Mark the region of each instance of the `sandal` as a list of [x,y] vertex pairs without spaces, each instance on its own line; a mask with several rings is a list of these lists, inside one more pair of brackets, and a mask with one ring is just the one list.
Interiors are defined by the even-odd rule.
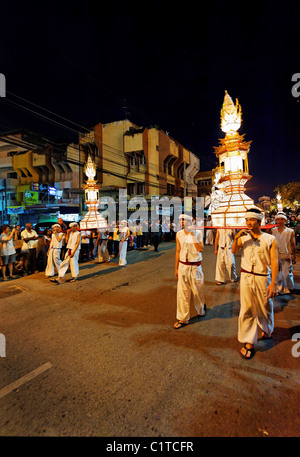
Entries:
[[272,339],[272,334],[268,335],[267,333],[263,332],[262,331],[262,335],[261,339],[263,340],[267,340]]
[[[240,353],[241,357],[248,360],[252,358],[254,356],[255,352],[254,346],[253,348],[249,348],[245,345],[248,343],[245,343],[243,347],[244,348],[246,349],[246,353],[244,355],[241,351]],[[250,353],[250,354],[248,357],[247,355],[249,351]]]
[[179,329],[187,325],[188,325],[188,323],[180,322],[182,321],[178,321],[174,324],[173,328],[174,326],[174,329]]
[[56,284],[61,284],[60,281],[59,281],[56,279],[50,279],[50,281]]
[[227,283],[225,282],[218,282],[220,281],[216,282],[216,285],[221,286],[219,285],[224,285]]
[[69,282],[71,283],[76,281],[78,279],[76,278],[72,278]]

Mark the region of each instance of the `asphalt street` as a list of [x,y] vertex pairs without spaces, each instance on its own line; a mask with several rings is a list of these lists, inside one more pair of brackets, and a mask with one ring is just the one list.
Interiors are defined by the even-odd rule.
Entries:
[[[127,257],[128,265],[120,269],[115,258],[111,263],[99,265],[95,262],[81,263],[78,282],[56,285],[45,279],[42,273],[0,283],[0,332],[5,338],[5,357],[0,357],[0,436],[29,436],[180,437],[263,437],[300,436],[300,348],[298,342],[292,340],[300,330],[300,309],[299,305],[300,271],[296,270],[296,293],[279,297],[275,299],[275,330],[271,341],[258,340],[256,356],[250,360],[243,360],[239,354],[241,345],[237,340],[237,324],[239,309],[239,283],[216,286],[214,276],[216,259],[211,246],[205,246],[203,257],[207,314],[202,318],[192,318],[189,325],[179,330],[172,329],[176,318],[176,280],[174,275],[175,243],[162,243],[158,251],[130,251]],[[238,273],[240,268],[240,259],[237,255]]]

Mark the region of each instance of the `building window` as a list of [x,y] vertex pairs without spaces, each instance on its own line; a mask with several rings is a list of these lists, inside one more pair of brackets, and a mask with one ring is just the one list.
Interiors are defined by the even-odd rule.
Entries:
[[175,186],[171,184],[167,183],[167,194],[170,196],[174,196],[175,192]]
[[145,194],[145,183],[137,183],[137,193],[138,195]]
[[130,158],[130,166],[134,167],[135,165],[136,167],[136,160],[135,155],[132,155]]
[[198,185],[201,186],[210,186],[212,184],[211,179],[207,179],[209,180],[202,180],[198,181]]
[[11,172],[7,173],[7,178],[11,178],[16,179],[18,178],[18,176],[16,172]]
[[139,165],[146,165],[146,159],[144,154],[143,153],[138,156],[139,158]]
[[178,167],[177,172],[177,177],[182,179],[183,181],[184,177],[184,164],[182,164]]
[[173,167],[170,163],[168,166],[168,174],[172,176],[173,176]]
[[135,189],[135,183],[128,183],[127,186],[127,193],[130,195],[134,195],[136,194]]

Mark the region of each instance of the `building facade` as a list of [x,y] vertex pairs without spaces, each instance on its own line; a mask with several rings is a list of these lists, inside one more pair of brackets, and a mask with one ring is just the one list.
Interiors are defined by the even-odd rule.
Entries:
[[100,197],[110,197],[118,201],[120,189],[126,189],[128,199],[139,195],[150,201],[152,195],[184,198],[184,196],[190,196],[195,200],[198,191],[195,179],[200,168],[200,162],[197,156],[159,128],[138,126],[127,119],[105,124],[100,123],[90,129],[79,132],[78,142],[62,144],[57,144],[25,130],[16,131],[0,135],[0,199],[2,223],[6,222],[23,224],[27,222],[37,223],[48,219],[54,221],[58,217],[75,219],[86,212],[83,188],[86,178],[82,170],[89,154],[97,168],[96,178],[100,186]]

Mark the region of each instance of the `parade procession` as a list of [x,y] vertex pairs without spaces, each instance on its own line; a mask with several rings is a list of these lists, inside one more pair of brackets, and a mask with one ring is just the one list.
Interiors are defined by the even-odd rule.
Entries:
[[[240,312],[238,338],[244,345],[240,355],[249,360],[254,354],[258,327],[264,338],[271,338],[274,328],[273,301],[276,295],[294,292],[293,267],[296,262],[296,250],[295,231],[285,226],[288,218],[282,209],[274,215],[272,222],[267,224],[265,212],[246,195],[244,186],[251,177],[248,171],[248,155],[251,142],[245,142],[238,132],[241,125],[241,108],[237,99],[235,105],[226,90],[221,113],[221,129],[226,135],[215,150],[219,163],[220,180],[216,183],[222,191],[217,204],[215,198],[213,208],[208,208],[210,224],[206,225],[204,214],[203,199],[196,197],[195,211],[182,211],[181,201],[174,209],[175,219],[168,216],[148,218],[148,213],[136,211],[130,217],[116,222],[116,208],[113,201],[106,218],[98,211],[100,187],[95,180],[97,169],[89,154],[84,169],[87,179],[84,187],[87,212],[82,220],[70,222],[67,227],[61,219],[45,232],[42,238],[42,265],[45,270],[45,278],[56,284],[61,284],[69,268],[71,273],[70,283],[76,282],[80,273],[80,260],[96,261],[100,264],[109,263],[111,259],[118,259],[118,266],[126,266],[129,239],[135,249],[147,250],[153,245],[157,252],[153,239],[158,235],[159,240],[176,242],[175,276],[178,280],[177,291],[177,321],[174,325],[175,330],[189,324],[192,297],[198,316],[205,316],[206,309],[205,296],[205,282],[201,264],[205,260],[204,233],[213,240],[215,257],[215,279],[217,287],[240,280],[241,308]],[[25,276],[38,273],[37,264],[39,235],[28,222],[23,231],[4,225],[2,229],[1,242],[2,271],[3,281],[18,278],[14,274],[16,255],[15,245],[20,237],[22,245],[19,249],[23,270],[19,272]],[[237,276],[235,256],[238,252],[242,253],[240,276]],[[119,213],[127,213],[127,199],[124,208],[119,207]],[[137,198],[135,202],[136,208],[144,201]],[[165,200],[159,201],[165,208]],[[169,200],[168,210],[173,201]]]
[[[300,370],[300,215],[299,146],[300,72],[285,51],[294,41],[276,28],[286,20],[262,2],[258,11],[246,13],[223,2],[207,5],[209,12],[175,11],[175,5],[155,1],[143,8],[133,2],[88,2],[60,4],[61,16],[52,4],[44,6],[46,13],[29,15],[30,7],[15,8],[6,2],[2,28],[5,35],[0,80],[0,437],[95,437],[104,439],[95,443],[101,453],[116,452],[204,452],[198,437],[299,437]],[[291,19],[297,29],[297,13]]]

